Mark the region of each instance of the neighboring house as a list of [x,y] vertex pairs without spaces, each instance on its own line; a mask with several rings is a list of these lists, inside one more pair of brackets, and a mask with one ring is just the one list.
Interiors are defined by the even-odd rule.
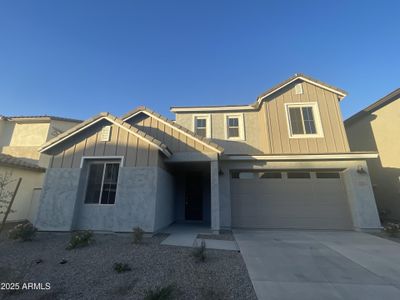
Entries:
[[41,230],[66,231],[80,229],[111,231],[131,231],[134,226],[139,226],[148,232],[154,232],[174,222],[198,222],[210,225],[213,230],[224,228],[299,228],[322,229],[375,229],[380,227],[379,219],[365,159],[378,157],[376,152],[350,152],[339,105],[346,92],[304,75],[296,75],[258,97],[256,102],[250,105],[195,107],[172,107],[177,119],[173,122],[148,108],[140,107],[119,118],[103,113],[78,125],[42,146],[40,151],[53,157],[44,184],[36,226]]
[[387,217],[400,220],[400,89],[397,89],[346,120],[345,125],[349,140],[350,146],[353,151],[377,151],[379,154],[379,158],[371,159],[367,160],[374,192],[378,207],[383,212],[389,213]]
[[[8,221],[16,221],[27,220],[34,221],[45,171],[48,165],[50,157],[38,151],[39,147],[48,140],[53,138],[62,132],[76,125],[82,121],[50,116],[20,116],[10,117],[0,116],[0,174],[9,173],[15,180],[21,177],[22,181],[12,208],[15,211],[9,215]],[[8,188],[14,191],[15,181]]]

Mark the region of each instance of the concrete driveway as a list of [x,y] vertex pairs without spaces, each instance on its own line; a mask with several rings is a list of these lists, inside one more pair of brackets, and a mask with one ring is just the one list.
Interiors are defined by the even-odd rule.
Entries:
[[325,299],[382,299],[386,300],[400,299],[400,244],[364,233],[347,231],[304,231],[272,230],[265,231],[247,230],[235,230],[234,234],[242,254],[257,295],[259,299],[308,299]]

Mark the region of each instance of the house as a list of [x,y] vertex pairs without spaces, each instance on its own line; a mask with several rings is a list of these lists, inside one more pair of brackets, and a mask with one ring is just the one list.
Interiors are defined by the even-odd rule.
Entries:
[[[12,208],[13,212],[8,217],[8,221],[18,221],[27,220],[34,221],[36,214],[39,197],[45,172],[49,162],[50,157],[37,151],[41,145],[58,134],[76,125],[82,121],[51,116],[0,116],[0,175],[9,174],[12,179],[23,178]],[[15,181],[7,187],[10,191],[14,191]]]
[[208,224],[215,231],[225,228],[290,228],[367,230],[381,228],[365,159],[378,157],[376,152],[350,152],[338,102],[347,95],[344,91],[304,75],[297,74],[260,95],[255,102],[249,105],[182,107],[171,107],[177,119],[172,121],[146,107],[139,107],[119,118],[106,113],[102,113],[74,127],[43,145],[40,151],[51,156],[51,162],[46,175],[36,226],[41,230],[66,231],[82,229],[123,232],[139,226],[148,232],[155,232],[174,222],[192,222]]
[[369,169],[374,192],[378,207],[383,212],[389,214],[385,217],[400,221],[400,119],[400,89],[395,90],[346,120],[345,125],[349,140],[351,151],[372,151],[379,152],[379,157],[367,159]]

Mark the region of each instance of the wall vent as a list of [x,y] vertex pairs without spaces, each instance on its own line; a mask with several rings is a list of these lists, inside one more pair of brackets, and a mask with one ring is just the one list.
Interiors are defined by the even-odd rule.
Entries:
[[303,90],[302,85],[303,84],[299,83],[295,85],[295,94],[303,94]]
[[102,129],[100,137],[100,141],[102,142],[106,142],[110,141],[111,133],[111,126],[104,126]]

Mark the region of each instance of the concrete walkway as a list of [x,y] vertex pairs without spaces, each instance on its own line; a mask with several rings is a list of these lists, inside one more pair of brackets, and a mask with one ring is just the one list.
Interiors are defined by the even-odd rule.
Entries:
[[263,299],[305,299],[309,300],[314,299],[361,299],[359,300],[380,299],[389,300],[400,299],[400,244],[364,233],[348,231],[299,231],[279,230],[257,231],[235,230],[234,235],[241,251],[258,298]]
[[195,247],[200,245],[202,240],[205,240],[206,248],[210,249],[227,250],[238,251],[238,247],[235,241],[218,240],[208,239],[197,239],[198,234],[212,234],[211,228],[207,227],[198,225],[184,224],[174,224],[161,232],[170,234],[166,239],[161,242],[161,245],[181,246],[186,247]]

